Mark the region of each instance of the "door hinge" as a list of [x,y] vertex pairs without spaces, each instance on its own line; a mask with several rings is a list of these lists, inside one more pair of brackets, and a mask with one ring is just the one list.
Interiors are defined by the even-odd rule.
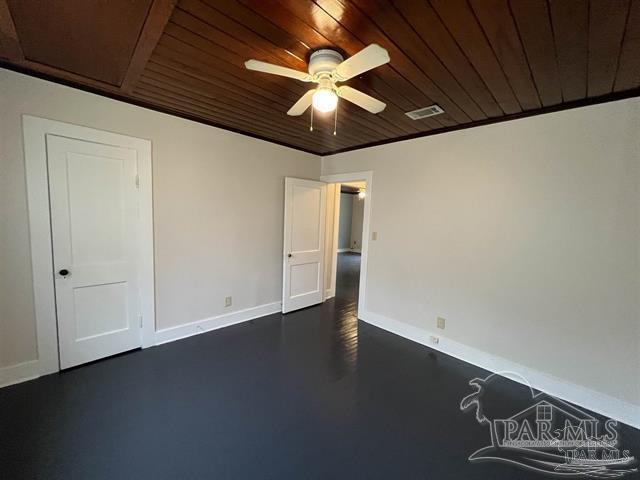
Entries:
[[139,327],[142,328],[143,326],[143,315],[141,314],[138,315],[139,321]]
[[135,181],[135,185],[138,190],[140,186],[140,178],[138,174],[136,174]]

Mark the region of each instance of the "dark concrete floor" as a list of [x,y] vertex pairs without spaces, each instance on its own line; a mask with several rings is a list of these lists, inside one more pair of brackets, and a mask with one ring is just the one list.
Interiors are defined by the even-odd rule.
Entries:
[[[472,413],[461,413],[460,400],[474,390],[467,384],[472,378],[487,376],[487,372],[357,320],[355,316],[359,257],[341,254],[337,297],[321,305],[285,315],[278,314],[142,351],[137,351],[0,390],[0,479],[454,479],[539,479],[545,476],[500,463],[469,463],[468,455],[489,443],[489,429],[479,424]],[[493,404],[495,412],[514,412],[527,398],[527,390],[511,381],[499,386],[499,396]],[[622,430],[622,446],[640,455],[640,432],[625,426]]]

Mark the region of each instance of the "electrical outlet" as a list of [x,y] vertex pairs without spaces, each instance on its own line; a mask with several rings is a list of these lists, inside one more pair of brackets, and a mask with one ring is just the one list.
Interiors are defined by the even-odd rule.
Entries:
[[441,329],[445,329],[446,320],[445,319],[441,317],[437,317],[437,328]]
[[225,307],[230,307],[232,304],[232,298],[231,296],[227,296],[226,298],[225,296]]
[[439,337],[435,336],[430,336],[430,339],[431,343],[436,344],[440,343],[439,342]]
[[374,232],[376,231],[372,232],[372,240],[375,241],[377,240],[378,236],[378,232]]

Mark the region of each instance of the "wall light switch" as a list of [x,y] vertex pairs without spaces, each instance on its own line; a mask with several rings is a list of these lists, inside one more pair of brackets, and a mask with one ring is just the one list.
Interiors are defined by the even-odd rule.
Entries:
[[437,317],[437,328],[441,329],[445,329],[445,325],[446,321],[445,319],[441,317]]
[[372,232],[372,241],[376,241],[378,237],[378,232],[374,232],[376,231]]
[[230,307],[232,304],[232,298],[231,296],[227,296],[226,298],[225,296],[225,307]]

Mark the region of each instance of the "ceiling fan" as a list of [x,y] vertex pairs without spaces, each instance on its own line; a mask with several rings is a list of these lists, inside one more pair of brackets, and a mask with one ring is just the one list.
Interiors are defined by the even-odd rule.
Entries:
[[300,116],[312,105],[312,122],[314,109],[323,112],[330,112],[336,110],[339,97],[351,102],[368,111],[375,114],[383,111],[387,104],[347,85],[338,86],[337,83],[346,81],[360,74],[389,62],[390,60],[387,50],[376,44],[372,44],[345,60],[339,52],[329,49],[321,49],[311,54],[307,73],[289,68],[252,59],[244,62],[247,69],[293,78],[300,81],[318,83],[317,87],[306,92],[286,113],[291,116]]

